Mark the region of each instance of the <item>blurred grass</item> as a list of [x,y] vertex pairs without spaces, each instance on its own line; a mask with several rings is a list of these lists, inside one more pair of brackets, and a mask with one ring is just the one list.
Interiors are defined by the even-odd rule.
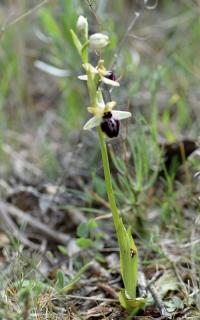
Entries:
[[[83,99],[84,93],[84,84],[78,82],[76,76],[81,73],[80,61],[73,47],[69,28],[75,28],[76,17],[80,12],[88,15],[95,28],[97,28],[95,18],[90,14],[87,4],[80,1],[69,1],[61,0],[58,4],[50,2],[5,31],[1,38],[0,63],[1,76],[0,89],[1,93],[0,102],[0,110],[1,140],[6,129],[22,130],[36,129],[40,120],[45,116],[46,111],[53,110],[62,121],[63,133],[68,134],[71,129],[80,130],[83,120],[86,116],[85,109],[86,103]],[[176,4],[163,4],[163,7],[153,11],[145,10],[125,43],[117,62],[117,75],[122,76],[122,82],[119,100],[121,104],[126,105],[128,101],[134,105],[134,112],[139,111],[148,115],[156,113],[152,110],[154,104],[160,116],[158,121],[163,123],[164,132],[160,132],[167,138],[175,139],[178,135],[197,131],[194,113],[196,107],[190,104],[191,89],[197,90],[198,80],[198,72],[199,26],[198,7],[183,1]],[[127,27],[127,22],[131,20],[134,14],[134,6],[129,9],[129,17],[125,18],[121,14],[123,7],[120,1],[115,1],[111,10],[105,10],[109,3],[103,4],[102,0],[96,6],[100,16],[103,28],[111,34],[111,47],[105,51],[105,59],[108,64],[112,62],[112,58]],[[0,6],[0,16],[8,16],[9,21],[30,9],[34,2],[21,1]],[[165,71],[158,88],[147,101],[142,101],[141,96],[150,93],[159,64]],[[68,72],[68,77],[58,77],[51,75],[48,66],[52,66]],[[46,76],[41,70],[35,69],[34,64],[39,60],[46,64]],[[48,97],[43,109],[37,95],[38,86],[40,95]],[[161,103],[164,107],[160,108],[159,94],[167,95]],[[146,40],[142,40],[133,38],[134,34],[146,38]],[[171,128],[171,135],[168,129],[173,122],[175,129]],[[117,28],[119,21],[119,15],[121,27]],[[141,110],[140,103],[145,104]],[[39,108],[39,119],[38,117],[37,108]],[[54,90],[52,95],[51,86]],[[28,121],[28,129],[26,125]]]
[[[126,164],[120,155],[113,153],[112,158],[117,170],[122,173],[119,177],[119,186],[116,185],[119,201],[123,202],[125,189],[127,194],[126,200],[129,204],[138,202],[137,195],[151,189],[156,179],[156,169],[162,161],[162,155],[158,145],[163,139],[170,142],[187,137],[197,139],[199,130],[199,104],[198,100],[199,64],[198,60],[199,44],[199,5],[184,1],[173,3],[162,2],[155,10],[144,10],[124,43],[116,62],[116,75],[122,78],[120,90],[113,92],[113,98],[117,100],[121,106],[127,109],[128,105],[133,113],[133,120],[128,131],[127,147],[133,159],[134,169],[130,176],[126,174]],[[85,93],[84,83],[78,81],[77,76],[82,73],[79,58],[74,48],[69,29],[75,27],[77,16],[81,14],[87,15],[92,29],[98,31],[98,23],[86,2],[62,0],[58,3],[49,2],[5,30],[1,37],[0,60],[1,79],[0,84],[0,142],[1,156],[5,161],[4,143],[12,144],[14,149],[20,150],[22,142],[9,138],[9,132],[24,135],[28,133],[35,138],[34,148],[34,160],[48,178],[54,179],[64,171],[62,160],[67,144],[70,145],[73,134],[81,133],[81,128],[86,119],[87,97]],[[111,34],[111,46],[105,50],[105,60],[108,65],[112,63],[114,54],[118,51],[118,47],[135,13],[134,5],[127,1],[126,5],[118,0],[110,5],[108,1],[93,2],[94,9],[100,17],[101,24],[100,28]],[[14,3],[2,3],[0,7],[0,15],[6,24],[5,16],[12,21],[40,3],[32,1],[19,1]],[[168,178],[168,193],[173,194],[173,183]],[[167,200],[163,205],[163,212],[169,212]],[[198,162],[193,161],[194,166],[198,171]],[[96,170],[94,157],[92,171]],[[89,161],[83,156],[83,163]]]
[[[144,265],[171,262],[163,247],[162,238],[175,241],[174,246],[181,241],[189,241],[192,227],[198,213],[199,207],[194,200],[196,186],[185,182],[175,182],[174,176],[166,175],[162,180],[162,186],[156,183],[159,167],[163,160],[163,155],[158,142],[166,141],[171,142],[188,137],[197,140],[199,133],[200,108],[199,99],[199,89],[200,67],[199,60],[200,6],[198,1],[161,1],[157,9],[152,11],[145,10],[125,41],[116,63],[116,75],[121,78],[120,90],[113,91],[112,95],[124,109],[130,109],[133,113],[133,118],[130,123],[123,125],[120,141],[122,152],[111,147],[110,152],[115,174],[114,183],[117,199],[127,222],[131,223],[138,238],[138,243],[142,246],[141,257]],[[0,39],[0,155],[3,167],[7,165],[7,157],[3,146],[8,143],[16,151],[27,148],[29,152],[29,159],[42,169],[47,179],[53,179],[63,175],[63,171],[72,170],[63,159],[68,150],[67,146],[72,144],[77,148],[74,137],[80,133],[82,139],[88,133],[82,133],[81,128],[87,117],[87,97],[85,93],[85,84],[77,80],[77,76],[82,73],[80,61],[72,42],[69,30],[75,27],[77,16],[82,13],[89,18],[92,32],[98,30],[97,22],[86,1],[62,0],[56,3],[51,1],[17,23],[5,29]],[[120,43],[135,12],[134,5],[129,1],[101,1],[92,2],[103,24],[99,27],[111,35],[111,46],[105,50],[106,65],[111,65]],[[83,197],[88,207],[84,209],[94,215],[102,204],[97,203],[98,209],[89,208],[97,199],[87,190],[91,188],[104,197],[105,187],[97,165],[96,148],[91,137],[92,144],[79,155],[71,158],[76,170],[80,161],[85,162],[84,170],[89,170],[84,176],[91,176],[92,183],[78,197]],[[19,1],[1,1],[0,8],[0,16],[2,23],[13,20],[37,5],[38,1]],[[200,170],[198,160],[190,158],[192,170]],[[184,259],[190,262],[190,251],[186,250]],[[195,263],[199,263],[199,252],[193,258]],[[190,217],[185,220],[184,213],[188,209]],[[26,277],[26,273],[19,286],[19,291],[23,288],[22,284]],[[22,142],[22,137],[26,140],[25,148]],[[74,190],[75,197],[81,191]],[[31,270],[35,271],[36,267],[31,265]],[[46,280],[41,274],[40,281]],[[92,161],[88,162],[87,154]],[[198,269],[196,277],[200,277]],[[35,296],[38,300],[40,292]]]

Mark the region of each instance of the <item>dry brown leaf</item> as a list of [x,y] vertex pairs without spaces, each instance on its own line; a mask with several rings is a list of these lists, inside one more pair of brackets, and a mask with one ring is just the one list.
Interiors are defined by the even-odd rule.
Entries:
[[92,317],[98,317],[107,315],[112,312],[112,308],[110,307],[102,306],[104,305],[99,305],[99,306],[92,308],[87,311],[86,319],[90,319]]

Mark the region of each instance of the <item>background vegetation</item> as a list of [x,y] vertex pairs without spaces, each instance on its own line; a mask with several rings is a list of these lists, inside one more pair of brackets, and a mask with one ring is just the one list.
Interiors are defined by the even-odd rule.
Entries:
[[[199,319],[199,228],[200,198],[198,173],[200,169],[198,144],[200,115],[199,92],[200,65],[199,61],[200,1],[159,1],[155,9],[142,8],[140,1],[80,1],[76,0],[42,1],[8,0],[0,3],[1,32],[0,61],[0,190],[1,194],[0,213],[1,224],[0,239],[0,265],[1,271],[0,306],[0,318],[6,319],[53,319],[89,319],[99,313],[99,319],[124,319],[128,317],[115,300],[117,289],[120,285],[116,245],[108,204],[106,200],[102,169],[95,131],[83,133],[82,128],[87,118],[87,97],[84,84],[76,79],[83,72],[78,55],[73,45],[69,29],[75,28],[77,18],[81,13],[89,19],[92,32],[100,30],[107,32],[111,39],[111,44],[105,51],[104,59],[115,71],[120,80],[120,90],[111,92],[113,99],[118,101],[119,108],[133,112],[133,118],[122,126],[120,137],[109,142],[110,157],[115,191],[120,208],[126,222],[130,224],[139,249],[142,269],[148,281],[154,279],[155,288],[165,307],[177,319]],[[151,301],[145,311],[141,312],[139,320],[148,316],[155,318],[160,316],[160,308],[155,301]],[[140,12],[140,16],[130,31],[128,27],[135,17],[135,12]],[[81,270],[82,266],[93,259],[93,266]]]

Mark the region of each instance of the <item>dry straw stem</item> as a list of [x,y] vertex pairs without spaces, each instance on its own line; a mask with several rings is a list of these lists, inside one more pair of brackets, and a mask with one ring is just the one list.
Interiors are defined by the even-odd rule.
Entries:
[[43,1],[42,2],[38,4],[34,7],[18,17],[13,20],[9,22],[7,22],[1,27],[0,32],[0,38],[6,30],[10,27],[14,25],[22,20],[32,14],[44,5],[51,1],[52,0],[45,0]]

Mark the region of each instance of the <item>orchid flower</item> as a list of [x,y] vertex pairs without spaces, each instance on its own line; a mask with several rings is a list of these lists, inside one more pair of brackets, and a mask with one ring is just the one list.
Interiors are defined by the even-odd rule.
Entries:
[[90,107],[88,108],[88,112],[92,113],[94,116],[90,119],[88,121],[84,126],[83,129],[85,130],[89,130],[95,127],[96,127],[100,126],[102,130],[108,137],[112,138],[117,136],[119,132],[119,128],[120,124],[119,120],[120,120],[131,117],[131,113],[126,111],[122,111],[114,110],[112,109],[116,106],[116,102],[112,101],[109,102],[105,104],[104,101],[100,88],[97,92],[97,97],[96,106],[94,107]]
[[[89,68],[91,72],[92,72],[94,76],[97,75],[99,75],[101,81],[106,84],[108,85],[115,86],[120,86],[119,82],[115,81],[115,78],[112,71],[106,69],[104,65],[104,60],[100,59],[102,60],[99,60],[98,64],[95,69],[91,64],[87,63],[88,64],[83,64],[83,67],[87,72],[88,68]],[[80,80],[84,80],[86,81],[88,80],[88,76],[86,75],[82,75],[78,77]]]

